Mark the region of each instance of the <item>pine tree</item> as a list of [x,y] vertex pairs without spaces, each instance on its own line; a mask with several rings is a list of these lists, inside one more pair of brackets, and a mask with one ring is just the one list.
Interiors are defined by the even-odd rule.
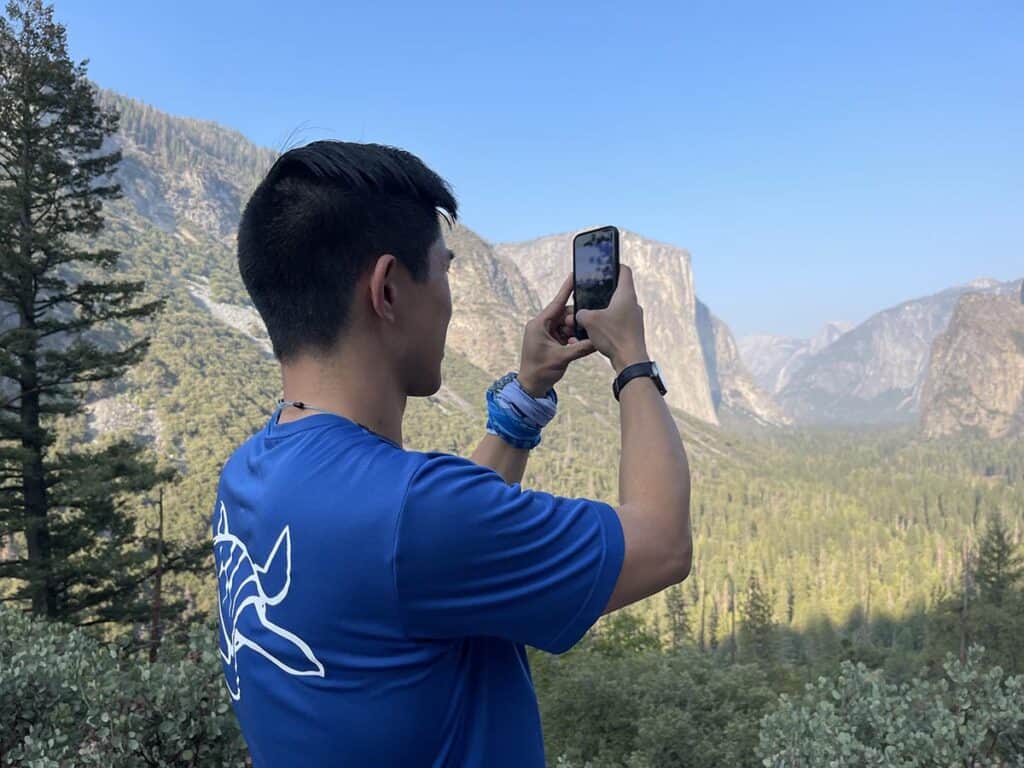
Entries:
[[719,646],[718,634],[719,626],[719,613],[717,601],[712,595],[708,627],[708,644],[712,652],[716,651]]
[[102,323],[151,316],[162,308],[164,299],[136,304],[145,283],[119,280],[95,281],[78,277],[73,265],[115,269],[119,253],[109,249],[90,250],[82,244],[103,229],[102,201],[118,198],[121,189],[110,179],[120,159],[120,151],[103,152],[104,142],[118,128],[118,115],[98,107],[96,90],[86,78],[85,60],[76,66],[68,59],[65,28],[53,21],[53,9],[38,0],[17,0],[6,4],[7,18],[0,17],[0,311],[17,323],[0,330],[0,462],[0,539],[23,541],[28,554],[0,561],[0,576],[17,581],[12,598],[30,601],[33,613],[90,624],[122,619],[119,601],[142,587],[151,573],[142,566],[149,556],[139,544],[127,500],[167,479],[131,440],[118,440],[98,450],[72,449],[51,457],[47,449],[55,442],[54,416],[82,413],[83,385],[116,379],[146,355],[148,337],[120,348],[107,337],[98,342],[85,334],[104,330]]
[[666,601],[671,638],[672,648],[679,649],[691,635],[691,623],[683,587],[680,583],[666,589]]
[[979,597],[985,603],[996,606],[1002,605],[1006,597],[1024,575],[1024,560],[1016,553],[1001,514],[993,512],[990,516],[984,536],[980,542],[974,574],[974,581],[977,586]]
[[744,655],[766,661],[773,659],[776,655],[776,647],[775,626],[771,601],[762,588],[756,574],[752,571],[749,576],[743,609],[743,618],[740,643]]
[[698,586],[697,579],[691,580],[692,601],[693,605],[700,605],[700,618],[697,641],[699,650],[703,653],[706,649],[705,626],[706,604],[706,599],[704,599],[705,590]]

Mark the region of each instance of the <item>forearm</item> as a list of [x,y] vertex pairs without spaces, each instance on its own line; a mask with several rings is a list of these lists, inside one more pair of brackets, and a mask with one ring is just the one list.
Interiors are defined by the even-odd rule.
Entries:
[[529,449],[520,449],[514,447],[504,440],[496,435],[487,433],[481,441],[470,458],[474,463],[492,468],[510,484],[521,482],[529,454]]
[[[677,427],[663,398],[651,378],[642,377],[629,381],[620,392],[621,432],[620,487],[620,503],[636,505],[660,518],[661,530],[676,532],[680,549],[688,562],[692,548],[690,516],[690,473],[687,456]],[[646,359],[646,351],[614,367],[617,373],[631,361]]]

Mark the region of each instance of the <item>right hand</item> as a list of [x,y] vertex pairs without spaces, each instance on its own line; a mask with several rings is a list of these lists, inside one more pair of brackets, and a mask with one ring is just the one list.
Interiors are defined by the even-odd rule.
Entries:
[[609,359],[617,373],[629,364],[648,360],[644,333],[643,311],[637,300],[630,266],[621,264],[616,288],[607,307],[603,309],[581,309],[576,312],[576,322],[585,329],[595,348]]

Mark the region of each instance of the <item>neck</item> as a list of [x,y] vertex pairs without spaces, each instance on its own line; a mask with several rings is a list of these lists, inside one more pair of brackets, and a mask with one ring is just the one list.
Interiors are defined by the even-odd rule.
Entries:
[[[398,378],[388,365],[382,365],[381,354],[351,346],[327,359],[304,356],[282,367],[283,397],[289,401],[300,401],[308,405],[337,413],[403,446],[402,423],[407,397],[400,389]],[[318,413],[289,406],[282,409],[279,418],[280,423],[294,421]]]

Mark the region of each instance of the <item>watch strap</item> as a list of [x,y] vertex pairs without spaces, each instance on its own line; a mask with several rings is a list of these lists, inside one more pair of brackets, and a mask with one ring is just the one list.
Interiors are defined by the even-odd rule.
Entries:
[[652,378],[659,390],[660,394],[664,395],[667,391],[657,372],[653,361],[646,361],[632,364],[624,368],[618,375],[613,382],[612,388],[614,397],[618,401],[621,390],[628,382],[635,378],[646,376]]

